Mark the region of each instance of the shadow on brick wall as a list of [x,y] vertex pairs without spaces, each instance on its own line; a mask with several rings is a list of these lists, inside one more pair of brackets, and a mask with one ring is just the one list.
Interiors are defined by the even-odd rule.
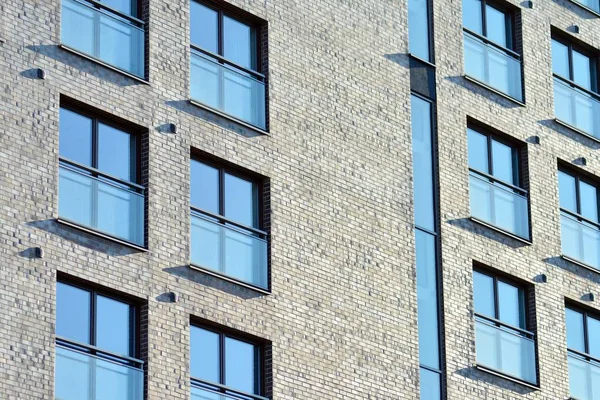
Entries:
[[576,14],[578,18],[587,19],[597,19],[598,17],[581,7],[575,4],[569,0],[553,0],[553,2],[563,7]]
[[583,277],[597,284],[600,284],[600,276],[598,272],[594,272],[584,267],[575,264],[559,256],[554,257],[549,257],[542,260],[549,264],[574,274],[575,275]]
[[539,124],[543,126],[551,129],[585,146],[596,150],[600,149],[600,143],[580,133],[574,131],[565,126],[564,126],[557,122],[553,119],[547,119],[538,121]]
[[[520,395],[525,395],[537,391],[534,389],[511,381],[498,376],[493,375],[474,367],[467,368],[456,370],[457,374],[471,380],[473,380],[496,386],[502,389],[509,390]],[[488,398],[482,392],[481,399]]]
[[495,241],[513,248],[519,248],[530,245],[502,233],[475,222],[470,218],[460,218],[445,221],[451,225],[456,226],[471,232]]
[[468,81],[464,76],[460,75],[456,76],[451,76],[444,78],[455,84],[495,102],[501,106],[505,108],[522,108],[523,106],[512,101],[508,99],[501,95],[497,94],[493,91],[483,86],[473,82]]

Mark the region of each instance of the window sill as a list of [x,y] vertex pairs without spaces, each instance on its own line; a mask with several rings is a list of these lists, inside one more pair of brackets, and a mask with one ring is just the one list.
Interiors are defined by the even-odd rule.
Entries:
[[190,99],[189,102],[193,105],[215,114],[226,119],[230,121],[238,124],[246,128],[254,131],[262,135],[266,136],[270,136],[269,132],[234,117],[225,113],[215,109],[200,102]]
[[574,0],[569,0],[570,2],[596,16],[596,17],[600,17],[600,13],[590,8],[585,5]]
[[142,252],[147,252],[150,251],[146,248],[135,244],[98,231],[88,227],[83,226],[79,224],[65,219],[57,218],[56,221],[60,224],[71,227],[90,234],[97,236],[115,243],[117,243]]
[[270,291],[236,279],[219,273],[217,272],[203,267],[192,263],[188,265],[192,269],[215,277],[229,282],[246,288],[265,295],[271,295]]
[[499,377],[514,383],[524,386],[528,388],[536,391],[540,390],[539,385],[532,384],[522,380],[503,373],[478,364],[476,364],[475,367],[476,369],[489,374]]
[[571,263],[588,270],[593,272],[597,274],[600,274],[600,270],[592,266],[577,260],[565,255],[561,254],[561,258]]
[[526,104],[498,90],[479,80],[475,78],[473,78],[468,75],[463,75],[463,76],[466,80],[478,85],[504,98],[520,106],[525,107],[526,107]]
[[558,124],[574,132],[584,136],[595,142],[600,143],[600,138],[595,137],[588,133],[580,129],[561,120],[557,118],[554,118],[554,121]]
[[532,241],[521,237],[502,229],[488,223],[475,217],[470,216],[469,219],[474,222],[478,224],[486,227],[497,232],[509,237],[522,243],[528,245],[532,245],[533,243]]
[[128,77],[138,82],[146,85],[150,85],[149,81],[132,74],[102,61],[70,47],[63,44],[58,44],[59,48],[77,55],[81,57],[103,66],[111,70],[120,74]]

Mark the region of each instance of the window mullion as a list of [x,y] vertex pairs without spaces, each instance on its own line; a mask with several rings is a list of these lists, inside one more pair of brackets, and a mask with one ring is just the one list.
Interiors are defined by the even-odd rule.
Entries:
[[498,279],[495,275],[493,278],[494,302],[494,312],[495,316],[494,317],[498,320],[500,320],[499,308],[499,304],[498,283]]
[[487,3],[486,5],[486,0],[482,0],[481,2],[482,12],[482,35],[487,38],[487,20],[486,9]]
[[96,346],[97,337],[96,339],[97,323],[96,321],[97,317],[97,301],[96,296],[98,295],[94,292],[90,292],[91,303],[90,322],[90,345]]
[[220,368],[220,382],[221,384],[226,386],[227,384],[226,380],[225,351],[226,353],[225,344],[225,335],[221,333],[219,336],[219,342],[220,350],[219,348]]
[[583,313],[583,321],[584,327],[583,325],[584,331],[584,351],[586,354],[590,354],[589,345],[588,326],[588,315],[587,313]]

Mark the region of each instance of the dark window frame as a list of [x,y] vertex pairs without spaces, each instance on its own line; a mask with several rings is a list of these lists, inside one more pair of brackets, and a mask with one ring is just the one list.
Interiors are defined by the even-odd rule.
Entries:
[[[481,11],[482,35],[469,29],[463,25],[463,30],[469,34],[509,55],[518,60],[521,61],[521,54],[516,51],[517,47],[516,38],[516,30],[517,26],[516,21],[516,10],[509,5],[493,0],[481,0]],[[511,47],[505,47],[498,43],[488,38],[487,33],[487,28],[486,7],[487,5],[501,12],[507,16],[505,19],[506,39],[506,43]]]
[[[600,230],[600,186],[597,182],[572,168],[559,164],[558,171],[569,175],[575,179],[575,198],[577,211],[575,212],[564,208],[559,204],[559,210],[575,218],[580,222],[591,224]],[[596,188],[596,202],[597,214],[599,217],[599,221],[593,221],[585,217],[581,213],[580,181]]]
[[[265,361],[266,345],[265,341],[248,334],[223,327],[207,321],[196,321],[192,320],[190,326],[202,329],[213,333],[219,335],[219,382],[213,382],[193,377],[190,372],[190,383],[192,387],[211,390],[216,393],[234,395],[243,400],[249,398],[256,400],[269,400],[263,395],[266,391],[266,373],[265,369],[266,365]],[[228,386],[224,383],[226,371],[225,370],[225,344],[226,338],[229,338],[247,343],[254,346],[255,356],[259,363],[255,367],[255,390],[258,394],[247,393]],[[191,335],[190,337],[190,349],[191,347]]]
[[[582,307],[571,301],[567,301],[565,304],[565,319],[566,317],[566,309],[582,314],[583,318],[584,346],[584,352],[568,348],[568,341],[567,344],[567,352],[572,353],[588,362],[592,361],[600,365],[600,358],[591,355],[589,351],[590,339],[588,329],[588,316],[596,320],[600,321],[600,313],[594,311],[590,311],[586,308]],[[568,332],[568,326],[566,326],[567,330]],[[565,323],[566,325],[566,318]]]
[[[567,47],[568,55],[568,60],[569,76],[565,77],[552,71],[553,76],[569,85],[581,90],[591,95],[596,99],[600,99],[599,86],[600,77],[599,74],[600,71],[598,66],[599,60],[599,52],[587,45],[577,41],[566,34],[552,28],[551,35],[551,41],[555,41]],[[574,81],[573,54],[573,50],[586,56],[590,59],[590,82],[591,90],[582,86]],[[552,54],[552,58],[556,55]]]

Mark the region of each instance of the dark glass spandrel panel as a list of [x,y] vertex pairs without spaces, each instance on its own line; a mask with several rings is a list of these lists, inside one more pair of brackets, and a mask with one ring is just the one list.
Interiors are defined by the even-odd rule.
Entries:
[[481,0],[463,0],[462,4],[463,24],[464,27],[478,34],[483,35],[482,19],[482,9]]
[[514,149],[506,145],[495,140],[492,140],[493,175],[502,181],[516,185],[517,183],[516,175],[514,169]]
[[568,47],[565,45],[555,40],[552,40],[552,58],[553,72],[556,74],[568,79],[570,79],[569,68],[569,62]]
[[104,124],[98,124],[98,169],[106,173],[121,179],[129,181],[135,181],[135,160],[132,159],[134,143],[130,134]]
[[487,275],[474,271],[473,274],[473,279],[474,301],[475,312],[490,317],[495,318],[494,295],[494,287],[493,278]]
[[56,335],[62,337],[86,344],[90,344],[90,309],[91,293],[73,286],[58,282],[57,287],[56,322]]
[[409,22],[409,49],[410,53],[426,61],[431,61],[430,52],[429,21],[429,14],[428,12],[429,4],[428,0],[408,0]]
[[100,0],[99,2],[106,5],[111,8],[118,11],[130,16],[137,17],[137,4],[136,0]]
[[471,129],[467,129],[468,137],[468,152],[469,166],[477,170],[485,173],[489,173],[488,154],[487,137]]
[[220,355],[219,334],[201,328],[192,326],[190,332],[190,373],[191,377],[217,383],[220,383]]
[[587,89],[590,90],[592,89],[591,84],[591,62],[590,58],[574,50],[573,50],[572,54],[573,64],[573,81]]
[[224,57],[229,60],[237,64],[250,69],[255,69],[255,41],[254,30],[249,26],[229,17],[224,16],[223,21],[223,35]]
[[588,330],[589,352],[590,355],[596,358],[600,358],[600,320],[595,318],[589,317],[588,315],[587,324]]
[[230,174],[225,174],[225,216],[229,219],[247,226],[258,228],[257,186],[255,183]]
[[575,177],[562,171],[559,171],[559,189],[560,207],[573,212],[577,212],[576,187],[576,182]]
[[432,139],[431,108],[431,104],[427,101],[415,96],[411,96],[411,120],[413,157],[415,224],[420,227],[433,231],[435,230],[435,216],[433,172]]
[[61,107],[60,111],[59,122],[60,126],[59,149],[60,156],[87,166],[92,166],[92,120],[86,117]]
[[487,38],[500,45],[503,47],[508,48],[512,47],[507,40],[508,36],[507,27],[507,15],[503,12],[493,7],[486,5]]
[[190,4],[191,21],[190,22],[191,38],[191,43],[198,47],[218,55],[218,12],[192,0]]
[[524,329],[525,329],[525,316],[523,291],[519,288],[501,281],[498,281],[498,304],[499,314],[498,319],[510,325]]
[[567,341],[567,347],[570,349],[582,352],[585,352],[584,320],[583,314],[577,311],[567,308],[566,309],[566,319]]
[[102,349],[110,351],[121,355],[134,356],[131,352],[132,328],[132,314],[131,316],[132,309],[130,305],[116,300],[99,295],[97,298],[96,310],[97,314],[96,321],[96,346]]
[[225,345],[225,385],[232,388],[249,393],[257,394],[258,385],[256,381],[257,373],[256,369],[258,365],[257,353],[255,345],[231,338],[225,338]]
[[192,160],[190,165],[191,167],[191,181],[190,186],[191,204],[196,207],[214,214],[220,214],[219,203],[219,170],[198,161]]
[[436,258],[435,237],[418,229],[416,231],[416,255],[418,310],[418,321],[419,343],[420,363],[431,368],[439,369],[439,363],[440,359],[439,350],[439,341],[437,293],[437,281]]
[[420,368],[420,400],[441,400],[441,381],[440,374],[437,373],[424,368]]
[[581,211],[581,215],[597,223],[598,219],[597,189],[593,186],[580,180],[580,191]]

